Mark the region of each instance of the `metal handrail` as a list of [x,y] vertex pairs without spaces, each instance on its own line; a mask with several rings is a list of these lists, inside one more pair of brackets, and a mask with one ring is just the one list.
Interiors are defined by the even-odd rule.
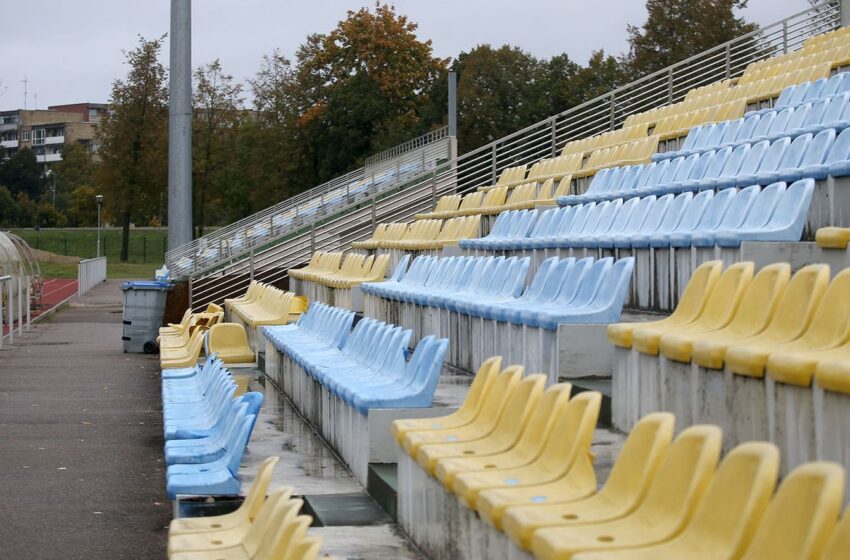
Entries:
[[191,277],[193,305],[201,305],[203,300],[213,301],[244,288],[251,279],[284,280],[288,268],[307,261],[312,251],[326,249],[345,249],[353,241],[369,237],[378,222],[410,220],[415,213],[428,209],[443,194],[469,192],[479,187],[495,183],[503,169],[557,155],[567,142],[619,128],[630,115],[682,101],[691,89],[723,80],[736,80],[750,63],[799,49],[807,38],[835,29],[840,24],[840,4],[835,0],[829,0],[649,75],[471,151],[433,170],[411,177],[391,192],[375,194],[365,206],[362,201],[346,205],[333,214],[270,238],[264,243],[220,264],[199,268]]
[[[448,141],[448,127],[443,127],[375,155],[378,159],[368,165],[342,175],[318,186],[302,192],[256,213],[213,231],[180,247],[168,251],[165,256],[166,264],[180,275],[178,262],[187,258],[195,260],[199,252],[211,247],[223,254],[228,241],[238,234],[245,234],[247,244],[251,244],[248,233],[251,228],[257,226],[268,227],[272,233],[275,228],[275,218],[288,214],[291,220],[299,222],[306,221],[298,214],[303,214],[311,208],[324,205],[324,197],[335,192],[341,193],[344,188],[347,199],[352,185],[370,179],[372,184],[368,192],[375,192],[387,189],[434,166],[439,161],[447,160],[450,156]],[[382,176],[390,176],[391,180],[381,184]],[[411,164],[416,165],[407,171],[404,167]]]

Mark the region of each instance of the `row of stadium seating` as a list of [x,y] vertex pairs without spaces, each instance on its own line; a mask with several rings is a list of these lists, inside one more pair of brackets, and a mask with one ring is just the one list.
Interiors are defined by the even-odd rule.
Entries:
[[464,217],[448,218],[444,221],[440,219],[423,219],[410,224],[402,223],[390,223],[378,224],[370,240],[352,243],[352,248],[370,250],[379,249],[422,250],[433,250],[457,244],[459,240],[476,237],[479,233],[480,215],[471,215]]
[[243,453],[251,435],[263,398],[262,393],[248,393],[235,397],[238,387],[221,361],[213,355],[201,366],[177,369],[164,369],[162,373],[162,395],[164,428],[166,443],[165,448],[167,491],[170,498],[175,500],[177,495],[231,495],[239,493],[240,483],[237,475]]
[[292,292],[281,290],[269,284],[252,280],[245,293],[241,296],[224,300],[225,314],[229,321],[242,325],[247,333],[249,347],[256,353],[258,349],[258,329],[267,325],[281,325],[296,320],[307,308],[307,299]]
[[609,327],[609,339],[618,349],[615,357],[614,382],[619,401],[614,423],[626,429],[647,411],[668,409],[688,423],[711,422],[723,425],[732,443],[765,438],[778,444],[787,458],[786,468],[816,458],[845,459],[850,443],[843,423],[816,420],[833,412],[848,414],[850,384],[850,268],[839,271],[831,282],[829,266],[818,264],[807,265],[792,275],[787,263],[767,265],[754,275],[753,262],[738,262],[721,272],[722,264],[716,260],[699,266],[674,313],[657,322],[616,324]]
[[440,558],[507,558],[513,545],[542,559],[727,558],[808,558],[832,560],[844,557],[850,538],[850,513],[837,525],[845,484],[843,468],[835,463],[811,463],[798,467],[785,478],[774,495],[780,464],[780,451],[771,443],[751,442],[734,447],[721,462],[722,432],[717,426],[704,425],[687,428],[674,438],[675,416],[668,413],[649,414],[632,428],[604,486],[598,490],[589,451],[600,408],[600,394],[590,391],[571,396],[569,383],[558,383],[544,390],[545,379],[538,375],[522,377],[523,369],[514,365],[499,372],[501,361],[497,357],[483,363],[461,408],[450,416],[417,420],[397,420],[392,433],[403,452],[399,464],[399,516],[403,527],[426,552]]
[[369,427],[368,418],[370,410],[392,408],[422,408],[431,406],[447,350],[448,341],[430,337],[420,340],[414,353],[407,359],[412,331],[365,317],[352,328],[355,313],[315,302],[296,324],[263,328],[266,344],[266,372],[284,391],[306,419],[321,430],[323,436],[340,454],[358,478],[365,481],[369,458]]
[[814,136],[810,133],[799,136],[792,141],[790,137],[782,137],[772,142],[764,140],[754,144],[746,144],[661,161],[645,165],[614,169],[596,175],[588,191],[582,194],[557,198],[561,206],[580,203],[648,195],[719,189],[756,184],[767,184],[778,181],[792,181],[802,178],[822,179],[850,175],[850,128],[837,135],[835,129],[829,128]]
[[170,560],[195,560],[202,558],[305,560],[317,560],[322,544],[320,537],[307,537],[307,530],[313,521],[312,516],[300,514],[304,500],[292,498],[293,488],[286,486],[276,488],[267,494],[273,470],[278,462],[278,457],[270,457],[263,462],[242,504],[235,511],[222,515],[194,518],[176,518],[170,524],[168,534],[168,554]]
[[426,257],[415,258],[408,271],[384,282],[362,284],[361,289],[365,295],[364,308],[368,315],[412,329],[414,342],[426,336],[446,337],[450,342],[448,363],[469,372],[486,357],[498,353],[528,365],[533,370],[547,373],[553,381],[558,377],[558,354],[557,331],[560,324],[605,324],[618,320],[631,282],[633,259],[624,258],[614,262],[612,258],[549,259],[543,263],[526,289],[526,281],[530,259],[513,257]]
[[461,240],[460,248],[479,251],[519,251],[541,249],[625,249],[646,247],[737,246],[744,240],[799,241],[805,225],[815,185],[812,179],[803,179],[788,186],[782,181],[763,187],[755,185],[739,190],[732,188],[718,192],[704,191],[695,195],[691,192],[634,198],[589,203],[547,210],[539,214],[535,211],[508,212],[500,216],[489,235],[480,239]]

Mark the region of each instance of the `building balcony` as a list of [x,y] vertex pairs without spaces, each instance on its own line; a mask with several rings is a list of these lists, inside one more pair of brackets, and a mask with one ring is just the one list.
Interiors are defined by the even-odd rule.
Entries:
[[8,140],[4,141],[0,141],[0,148],[10,149],[14,148],[18,148],[19,143],[18,140]]
[[0,132],[6,132],[19,129],[18,128],[18,124],[16,123],[4,123],[0,124]]
[[37,155],[37,163],[51,163],[61,161],[62,158],[60,153],[54,153],[56,154]]
[[65,140],[64,134],[59,136],[44,137],[43,142],[46,145],[64,144]]

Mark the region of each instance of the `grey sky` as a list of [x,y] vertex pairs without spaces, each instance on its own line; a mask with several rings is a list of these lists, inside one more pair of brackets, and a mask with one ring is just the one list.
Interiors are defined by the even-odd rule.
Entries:
[[[52,104],[108,101],[111,81],[125,73],[121,49],[132,48],[139,34],[152,38],[168,32],[170,0],[0,0],[0,22],[4,23],[0,41],[0,110],[23,107],[23,78],[28,77],[28,108],[34,108],[36,94],[39,109]],[[395,0],[396,9],[420,24],[419,37],[432,40],[436,55],[447,58],[482,43],[516,45],[542,58],[563,52],[584,63],[592,51],[601,48],[618,54],[626,49],[626,24],[642,24],[646,16],[643,0]],[[330,31],[348,10],[374,4],[368,1],[338,0],[194,0],[193,5],[193,66],[220,58],[226,71],[242,81],[255,73],[262,55],[278,48],[289,57],[309,33]],[[750,0],[745,18],[765,25],[808,7],[807,0]]]

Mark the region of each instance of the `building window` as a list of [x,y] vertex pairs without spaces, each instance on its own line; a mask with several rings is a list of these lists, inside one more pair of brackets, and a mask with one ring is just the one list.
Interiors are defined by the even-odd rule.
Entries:
[[32,129],[32,140],[34,145],[43,144],[45,136],[45,129]]
[[21,132],[22,137],[22,141],[26,142],[30,141],[30,131],[26,130],[25,130]]

